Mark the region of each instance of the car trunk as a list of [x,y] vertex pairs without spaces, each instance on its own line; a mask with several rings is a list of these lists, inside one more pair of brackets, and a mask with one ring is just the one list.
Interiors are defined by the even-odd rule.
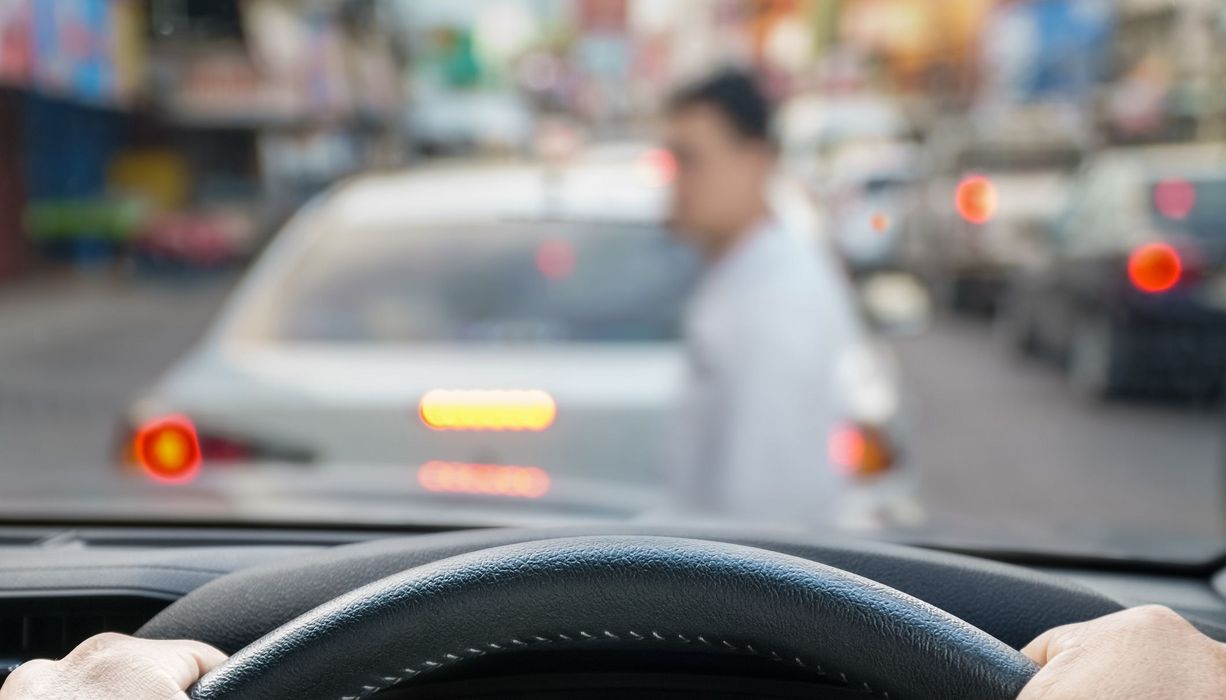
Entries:
[[[203,435],[221,435],[236,442],[289,448],[312,457],[305,470],[369,469],[385,474],[404,473],[410,480],[428,463],[538,467],[557,483],[649,486],[659,482],[683,362],[677,345],[564,347],[560,348],[460,347],[245,346],[202,354],[188,360],[173,372],[156,394],[165,409],[187,413]],[[549,426],[538,430],[439,430],[426,425],[418,411],[422,396],[433,390],[534,390],[547,393],[556,404],[556,415]]]

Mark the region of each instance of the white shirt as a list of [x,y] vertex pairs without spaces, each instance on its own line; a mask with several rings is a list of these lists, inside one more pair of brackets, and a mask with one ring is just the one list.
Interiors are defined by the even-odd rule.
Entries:
[[835,360],[853,334],[857,323],[847,285],[829,257],[769,221],[760,225],[708,270],[688,308],[685,327],[689,365],[680,421],[678,457],[670,476],[674,505],[687,515],[726,518],[774,525],[827,526],[834,522],[845,484],[827,461],[827,438],[842,412],[835,386]]

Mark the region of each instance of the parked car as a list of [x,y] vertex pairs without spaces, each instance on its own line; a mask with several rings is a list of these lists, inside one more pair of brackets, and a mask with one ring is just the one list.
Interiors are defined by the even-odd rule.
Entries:
[[1108,150],[1088,165],[1069,197],[1069,207],[1051,229],[1040,254],[1014,277],[1001,324],[1002,334],[1013,347],[1065,360],[1070,385],[1091,396],[1105,396],[1119,392],[1152,391],[1207,395],[1220,391],[1226,372],[1226,146],[1201,144]]
[[829,176],[821,189],[821,198],[830,220],[829,229],[837,250],[851,273],[857,277],[882,271],[896,269],[901,265],[900,253],[908,226],[908,212],[916,178],[916,148],[911,142],[887,140],[847,144],[835,151],[829,162]]
[[[401,489],[408,473],[416,473],[415,493],[455,498],[490,497],[532,498],[562,506],[599,497],[607,511],[629,515],[645,510],[658,498],[684,362],[678,321],[698,270],[695,257],[658,225],[667,188],[643,169],[660,166],[659,157],[624,157],[543,169],[534,166],[454,167],[419,173],[363,177],[339,187],[302,210],[260,258],[203,341],[131,407],[124,430],[129,462],[157,478],[177,475],[150,449],[150,431],[195,431],[203,456],[203,476],[221,480],[276,466],[357,482],[381,478]],[[831,429],[832,455],[813,455],[814,468],[839,468],[856,484],[843,523],[872,522],[885,502],[910,514],[914,473],[905,466],[903,424],[894,369],[870,335],[862,333],[841,350],[837,379],[845,420]],[[780,216],[796,217],[801,198],[787,197]]]

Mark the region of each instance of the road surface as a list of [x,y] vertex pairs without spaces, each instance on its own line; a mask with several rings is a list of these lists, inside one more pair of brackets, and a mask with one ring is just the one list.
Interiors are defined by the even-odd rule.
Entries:
[[1153,551],[1172,556],[1225,541],[1222,474],[1225,464],[1226,421],[1220,408],[1161,400],[1096,403],[1073,395],[1063,382],[1059,369],[1040,362],[1011,357],[993,344],[988,324],[969,320],[945,320],[925,335],[897,343],[902,371],[908,389],[913,426],[911,452],[923,471],[921,496],[935,525],[963,532],[1007,532],[1023,541],[1065,541],[1075,551],[1081,542],[1118,543],[1119,552]]
[[100,459],[111,456],[121,413],[134,394],[149,385],[196,340],[224,298],[234,276],[207,276],[196,279],[134,280],[99,273],[95,275],[57,277],[0,289],[0,469],[75,471],[94,468]]

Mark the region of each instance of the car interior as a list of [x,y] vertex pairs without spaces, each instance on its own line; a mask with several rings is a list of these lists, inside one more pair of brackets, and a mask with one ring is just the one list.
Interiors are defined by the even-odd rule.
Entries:
[[1226,0],[0,0],[0,700],[497,700],[626,699],[1133,700],[1226,698]]
[[234,656],[197,686],[192,697],[519,697],[830,697],[1014,697],[1036,669],[1017,649],[1046,629],[1101,616],[1141,602],[1168,604],[1214,639],[1226,641],[1226,580],[1214,566],[1173,568],[947,551],[841,537],[724,528],[639,525],[402,532],[105,527],[8,527],[0,535],[0,628],[6,632],[0,654],[7,664],[38,656],[60,657],[89,635],[108,630],[151,638],[203,640]]

